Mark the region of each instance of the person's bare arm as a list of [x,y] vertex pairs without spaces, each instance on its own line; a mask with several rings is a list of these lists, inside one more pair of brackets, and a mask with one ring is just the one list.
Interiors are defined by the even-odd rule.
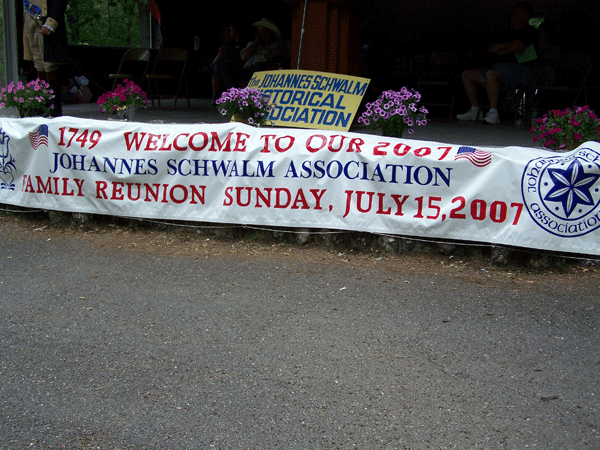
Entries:
[[259,43],[258,39],[255,39],[252,43],[247,46],[240,52],[240,56],[243,61],[246,62],[251,58],[255,51],[255,50],[259,44]]

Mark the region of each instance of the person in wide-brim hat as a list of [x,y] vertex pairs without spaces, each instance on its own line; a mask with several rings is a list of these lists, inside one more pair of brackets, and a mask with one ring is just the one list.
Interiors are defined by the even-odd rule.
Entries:
[[262,19],[252,24],[255,28],[263,27],[273,32],[277,40],[281,40],[281,34],[279,29],[275,24],[274,22],[269,19],[265,18]]
[[246,47],[240,51],[240,57],[244,63],[242,76],[248,81],[255,72],[259,71],[280,69],[285,62],[287,53],[285,44],[281,39],[281,34],[275,23],[268,19],[265,18],[251,25],[257,28],[256,35],[253,41],[248,43]]

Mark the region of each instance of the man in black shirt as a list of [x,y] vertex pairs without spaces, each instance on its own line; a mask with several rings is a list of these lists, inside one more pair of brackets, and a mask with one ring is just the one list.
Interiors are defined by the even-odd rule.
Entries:
[[462,74],[463,84],[471,105],[471,109],[465,113],[456,115],[459,120],[476,120],[479,112],[479,99],[477,93],[477,85],[484,85],[489,99],[490,108],[484,119],[486,123],[495,124],[499,123],[498,107],[501,85],[516,85],[524,88],[529,85],[531,77],[531,65],[537,58],[538,35],[536,29],[529,25],[529,20],[532,14],[532,5],[526,2],[518,2],[510,17],[511,30],[498,42],[492,43],[487,47],[487,53],[495,57],[497,62],[489,68],[475,68],[465,70]]

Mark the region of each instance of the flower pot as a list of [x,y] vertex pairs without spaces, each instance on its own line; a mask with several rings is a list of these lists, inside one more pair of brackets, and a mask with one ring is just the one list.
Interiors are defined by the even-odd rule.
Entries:
[[382,127],[378,129],[380,135],[388,137],[399,138],[403,137],[404,132],[409,128],[406,126],[398,126],[397,124],[387,123],[382,126]]
[[115,113],[107,116],[107,119],[113,121],[135,121],[136,106],[126,106],[117,109]]
[[238,114],[234,114],[231,119],[232,122],[237,122],[242,123],[248,125],[250,125],[248,120],[247,118],[243,118],[242,116]]
[[41,117],[45,115],[46,113],[45,109],[22,109],[18,107],[17,108],[19,112],[19,116],[22,118],[29,117]]
[[0,110],[0,117],[9,117],[16,118],[20,117],[19,112],[17,108],[13,106],[14,107],[1,107]]

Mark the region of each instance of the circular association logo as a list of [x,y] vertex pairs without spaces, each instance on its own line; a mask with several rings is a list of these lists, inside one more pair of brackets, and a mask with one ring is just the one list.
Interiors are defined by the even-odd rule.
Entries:
[[581,148],[577,152],[566,155],[559,155],[534,159],[527,164],[522,177],[522,194],[525,205],[531,217],[537,225],[554,235],[562,237],[575,237],[587,234],[600,227],[600,152],[587,148]]

